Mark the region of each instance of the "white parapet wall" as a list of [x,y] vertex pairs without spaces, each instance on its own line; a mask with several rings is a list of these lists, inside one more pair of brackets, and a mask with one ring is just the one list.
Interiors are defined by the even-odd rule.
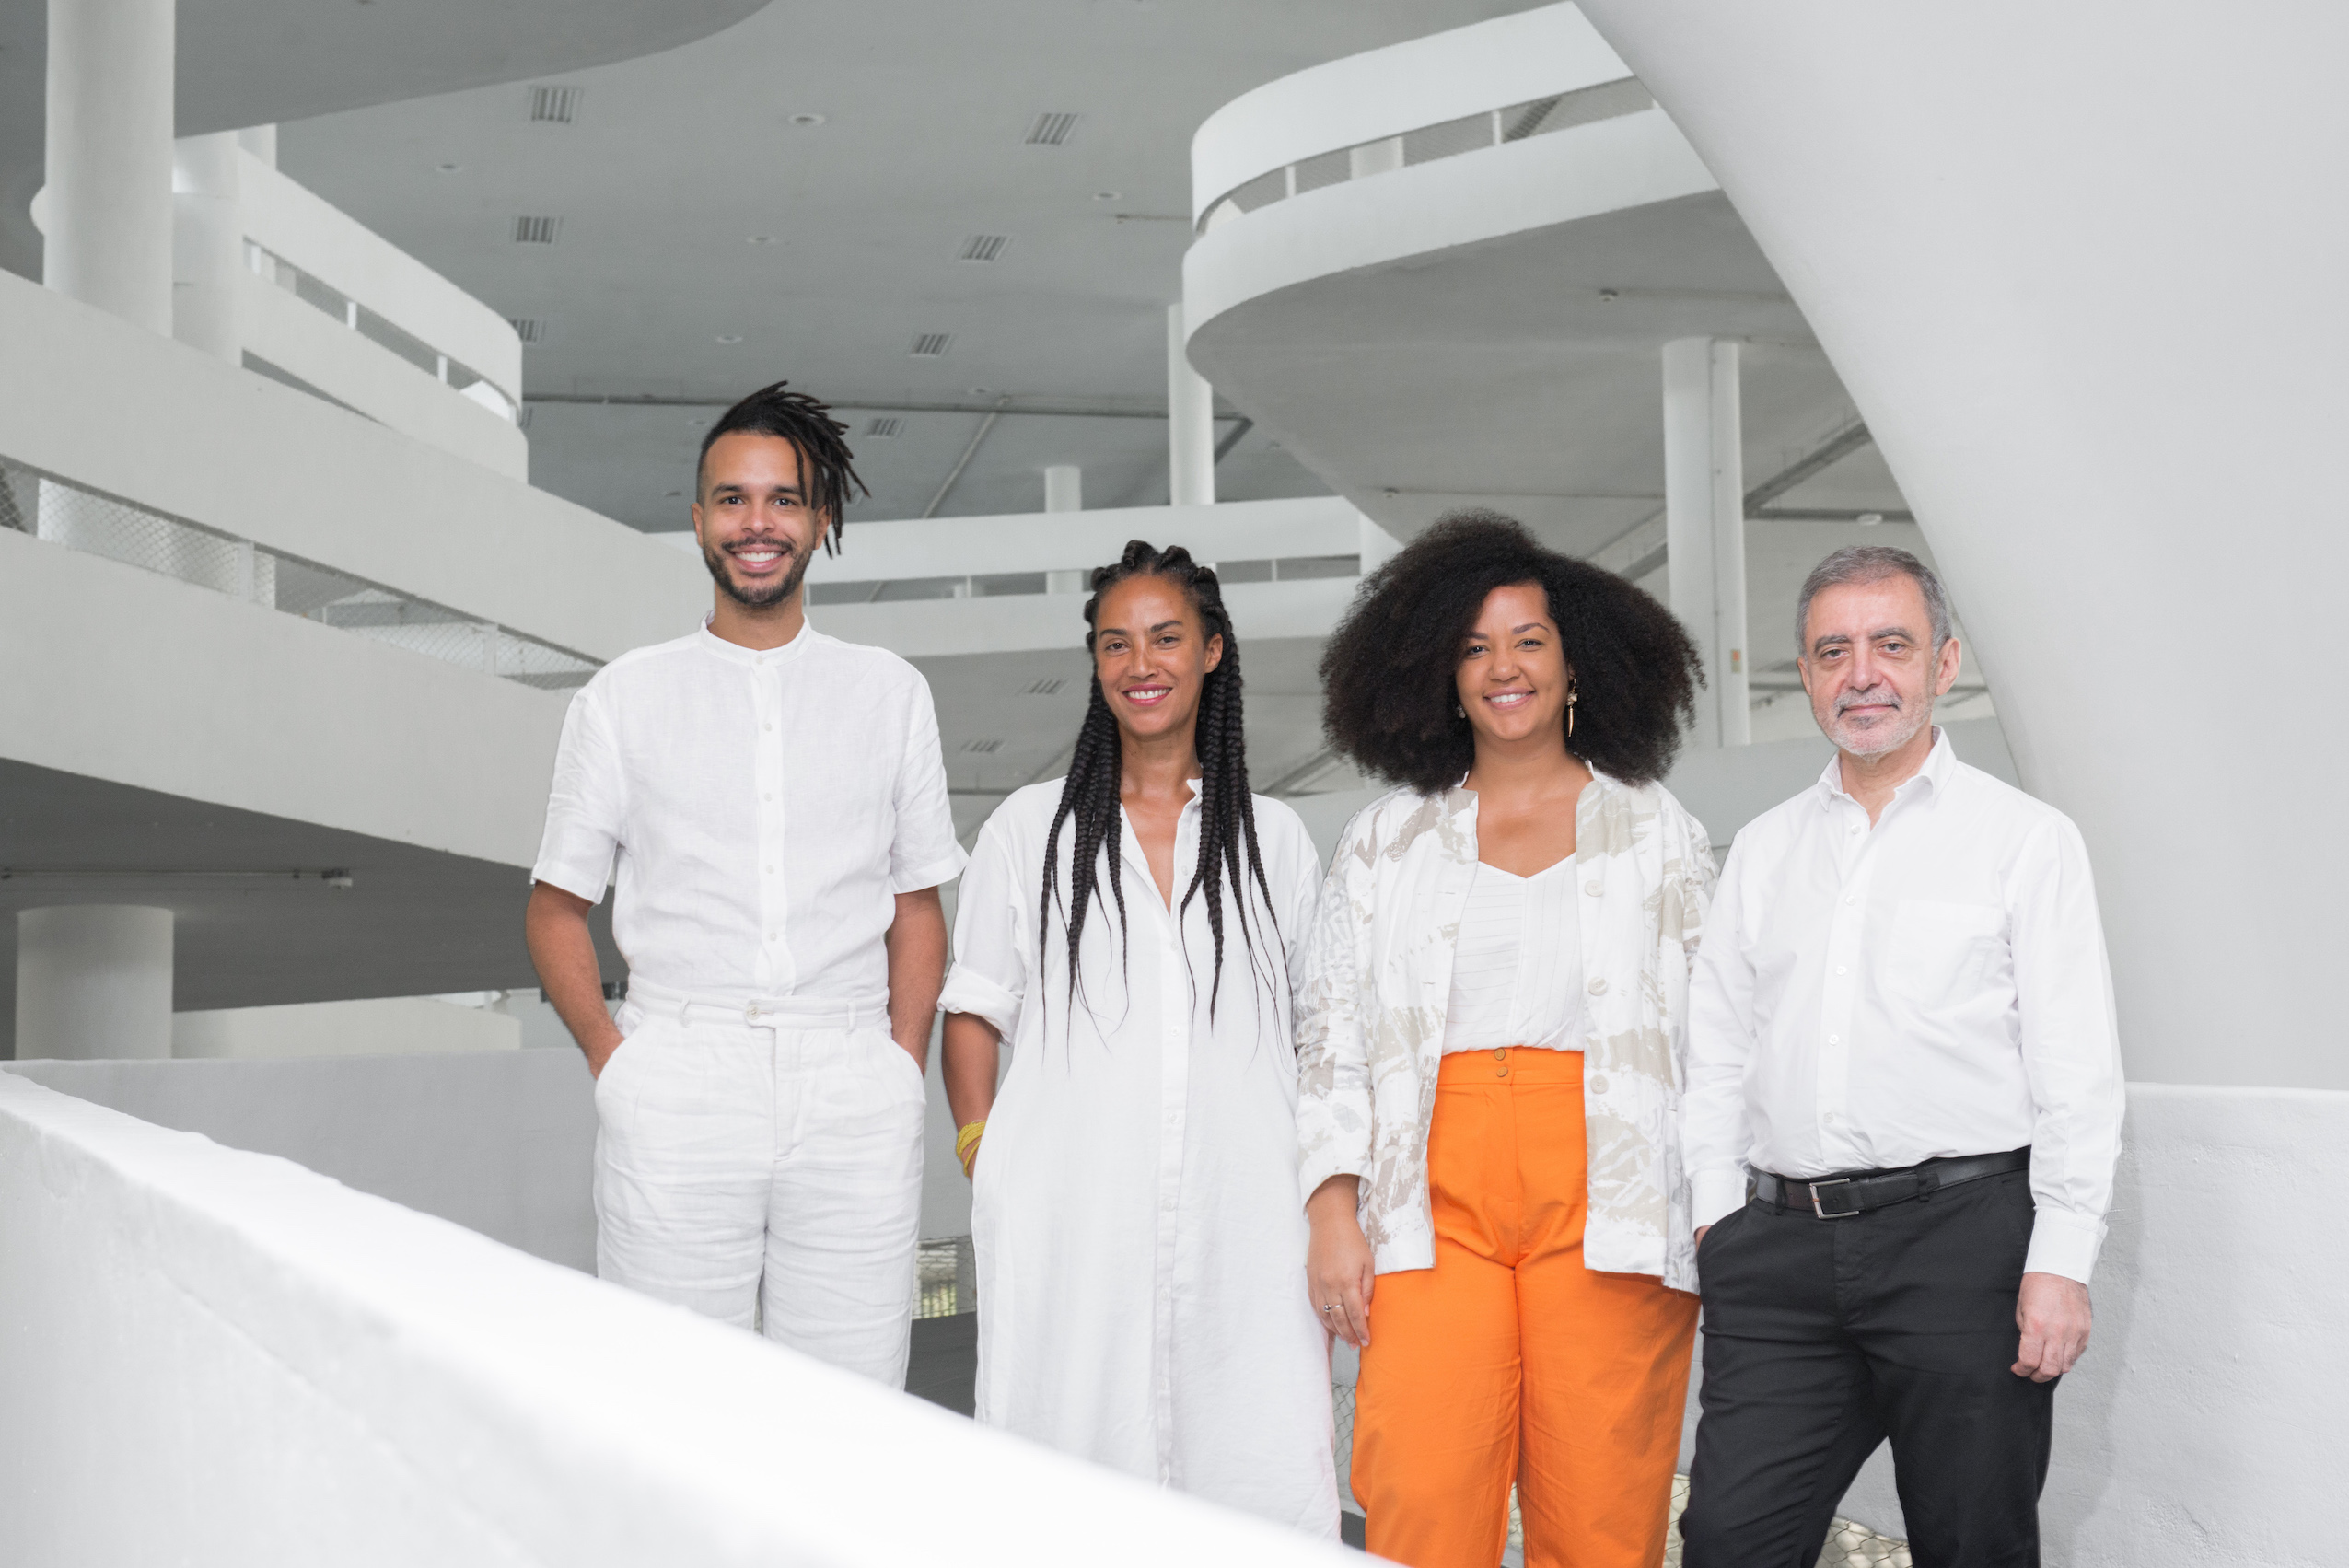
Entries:
[[1346,1562],[1339,1550],[1083,1465],[692,1315],[611,1287],[275,1159],[226,1149],[0,1074],[0,1402],[8,1414],[0,1478],[0,1562],[240,1568],[701,1565],[1094,1564],[1110,1553],[1131,1564]]

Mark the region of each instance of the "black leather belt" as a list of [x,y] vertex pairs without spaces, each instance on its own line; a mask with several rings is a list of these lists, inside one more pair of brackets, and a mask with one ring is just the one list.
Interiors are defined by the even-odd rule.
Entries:
[[1797,1179],[1760,1171],[1754,1172],[1753,1190],[1755,1197],[1780,1209],[1808,1210],[1821,1220],[1851,1217],[1866,1212],[1921,1198],[1935,1191],[1994,1176],[2029,1168],[2030,1150],[2028,1146],[1997,1154],[1941,1158],[1898,1169],[1854,1172],[1835,1177]]

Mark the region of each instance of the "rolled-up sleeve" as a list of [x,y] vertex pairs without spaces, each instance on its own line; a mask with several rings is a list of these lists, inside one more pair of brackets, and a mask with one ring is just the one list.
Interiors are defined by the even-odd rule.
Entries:
[[1370,875],[1356,845],[1372,831],[1373,815],[1366,810],[1348,824],[1321,888],[1297,971],[1295,1007],[1299,1080],[1300,1197],[1308,1199],[1322,1183],[1335,1176],[1367,1177],[1371,1172],[1372,1095],[1363,1017],[1366,1005],[1359,956],[1365,936],[1360,928],[1372,906]]
[[2036,1218],[2024,1267],[2087,1283],[2100,1249],[2122,1140],[2125,1094],[2109,963],[2086,845],[2070,821],[2057,819],[2038,830],[2044,841],[2018,858],[2020,883],[2011,889],[2012,943],[2021,1051],[2035,1106],[2030,1170]]
[[1687,1036],[1687,1083],[1681,1108],[1682,1153],[1691,1185],[1691,1223],[1701,1229],[1740,1207],[1745,1200],[1745,1157],[1750,1145],[1744,1104],[1744,1077],[1754,1038],[1753,1007],[1755,974],[1745,940],[1740,842],[1734,843],[1712,896],[1690,981]]
[[1000,812],[984,826],[957,892],[953,965],[938,1001],[939,1012],[969,1014],[984,1019],[1007,1041],[1014,1038],[1029,977],[1031,926],[1022,915],[1034,907],[1022,883]]
[[890,850],[890,882],[892,894],[902,894],[941,885],[961,873],[967,859],[955,834],[934,701],[925,680],[917,672],[894,800],[895,829]]
[[599,902],[611,880],[615,856],[622,844],[627,799],[626,780],[599,687],[591,681],[572,698],[562,731],[541,848],[532,870],[532,877],[593,903]]

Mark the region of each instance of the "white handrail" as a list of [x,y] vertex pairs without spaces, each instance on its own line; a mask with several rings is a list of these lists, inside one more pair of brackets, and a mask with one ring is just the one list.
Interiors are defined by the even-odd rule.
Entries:
[[1474,114],[1628,78],[1631,71],[1572,5],[1561,3],[1330,62],[1276,80],[1232,100],[1208,118],[1194,135],[1192,157],[1194,226],[1223,196],[1264,175],[1325,153],[1361,146]]

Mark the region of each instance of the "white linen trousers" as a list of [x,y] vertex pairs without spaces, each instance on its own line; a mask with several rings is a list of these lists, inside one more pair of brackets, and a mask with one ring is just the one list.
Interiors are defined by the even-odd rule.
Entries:
[[895,1388],[903,1387],[915,1290],[925,1093],[922,1072],[888,1032],[886,1011],[783,999],[718,1004],[634,982],[617,1017],[624,1038],[595,1083],[599,1129],[595,1187],[598,1276],[747,1329],[760,1324],[768,1338]]
[[[1211,1018],[1215,946],[1201,897],[1178,917],[1166,907],[1129,822],[1121,832],[1125,926],[1107,901],[1091,909],[1082,937],[1082,1001],[1071,1003],[1064,925],[1055,918],[1048,950],[1037,950],[1043,844],[1063,785],[1058,780],[1014,793],[983,828],[958,898],[956,964],[939,1005],[987,1018],[1014,1048],[974,1165],[973,1226],[979,1289],[976,1419],[1127,1473],[1327,1539],[1338,1533],[1328,1338],[1306,1287],[1308,1226],[1297,1195],[1296,1064],[1289,1031],[1288,955],[1309,922],[1320,867],[1309,837],[1288,806],[1258,796],[1252,806],[1273,908],[1250,889],[1254,958],[1239,936],[1240,901],[1227,887],[1222,986]],[[1199,853],[1197,800],[1180,814],[1173,864],[1187,883]],[[1064,899],[1075,830],[1064,827],[1057,853]]]

